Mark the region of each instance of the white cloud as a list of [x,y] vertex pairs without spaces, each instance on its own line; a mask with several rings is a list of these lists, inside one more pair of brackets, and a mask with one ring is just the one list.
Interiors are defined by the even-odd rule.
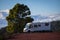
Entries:
[[1,12],[0,14],[0,19],[5,19],[5,18],[2,14]]
[[5,19],[5,18],[2,14],[1,12],[0,14],[0,19]]
[[9,14],[9,10],[7,9],[5,10],[0,10],[0,19],[5,19],[7,17],[4,17],[2,12],[6,12],[6,14]]
[[[40,22],[38,21],[43,22],[47,22],[56,21],[60,20],[60,14],[56,14],[56,15],[45,16],[48,18],[42,19],[38,18],[39,16],[38,14],[38,17],[34,20],[36,21]],[[37,16],[36,14],[35,16]],[[44,17],[43,15],[42,17]]]
[[55,21],[60,20],[60,14],[54,14],[56,15],[51,15],[47,17],[53,21]]
[[1,12],[0,14],[0,18],[4,17],[3,16]]
[[7,9],[5,10],[0,10],[0,12],[7,12],[5,13],[9,14],[9,10]]

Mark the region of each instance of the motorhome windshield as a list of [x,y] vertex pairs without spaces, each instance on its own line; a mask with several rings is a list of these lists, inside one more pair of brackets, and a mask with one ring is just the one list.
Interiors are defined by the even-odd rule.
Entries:
[[28,28],[30,25],[31,24],[26,24],[25,28]]

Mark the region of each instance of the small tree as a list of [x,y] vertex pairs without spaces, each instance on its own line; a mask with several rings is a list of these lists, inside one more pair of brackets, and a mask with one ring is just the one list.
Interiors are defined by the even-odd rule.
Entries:
[[26,24],[26,23],[34,21],[32,20],[34,19],[28,16],[29,15],[31,14],[30,10],[27,5],[17,3],[11,10],[10,8],[9,14],[10,15],[6,17],[6,18],[8,22],[7,32],[12,32],[10,33],[17,32],[22,32],[24,27]]

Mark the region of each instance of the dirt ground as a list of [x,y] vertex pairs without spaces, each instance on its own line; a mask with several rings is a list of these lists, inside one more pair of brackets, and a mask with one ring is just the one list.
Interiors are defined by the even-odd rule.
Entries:
[[35,33],[21,33],[14,35],[7,40],[60,40],[60,32],[37,32]]

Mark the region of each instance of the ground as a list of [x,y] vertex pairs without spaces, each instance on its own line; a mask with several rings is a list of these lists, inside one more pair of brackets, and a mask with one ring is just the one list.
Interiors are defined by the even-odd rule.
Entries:
[[13,36],[7,39],[9,40],[60,40],[60,32],[36,32],[34,33],[19,33],[15,35],[11,35]]

